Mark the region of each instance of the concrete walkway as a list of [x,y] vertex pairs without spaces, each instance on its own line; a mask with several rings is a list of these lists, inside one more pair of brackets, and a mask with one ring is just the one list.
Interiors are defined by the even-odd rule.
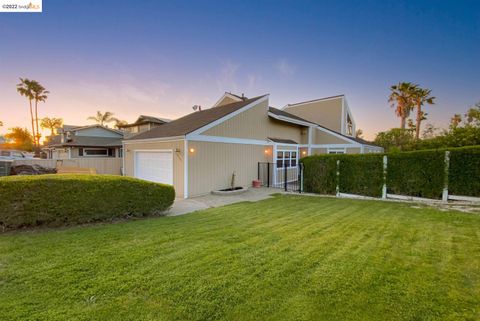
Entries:
[[167,212],[167,216],[176,216],[210,208],[222,206],[235,203],[247,201],[252,202],[258,201],[269,198],[273,194],[278,193],[282,193],[282,189],[265,188],[250,188],[244,193],[238,195],[224,196],[212,195],[212,194],[186,199],[181,199],[175,200],[172,208]]

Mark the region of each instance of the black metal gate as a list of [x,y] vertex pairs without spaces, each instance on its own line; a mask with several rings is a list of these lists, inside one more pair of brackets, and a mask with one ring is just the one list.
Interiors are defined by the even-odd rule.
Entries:
[[258,165],[258,180],[262,182],[262,185],[266,187],[281,188],[287,191],[303,193],[303,166],[301,162],[296,166],[281,167],[277,167],[275,163],[259,162]]

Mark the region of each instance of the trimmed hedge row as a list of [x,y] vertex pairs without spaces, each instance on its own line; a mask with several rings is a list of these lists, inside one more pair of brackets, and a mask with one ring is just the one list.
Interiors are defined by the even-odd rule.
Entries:
[[[440,200],[446,179],[445,174],[445,151],[450,151],[450,162],[448,179],[449,195],[455,195],[480,197],[480,146],[475,147],[453,148],[438,150],[425,150],[401,153],[394,153],[388,154],[387,178],[386,182],[388,193],[436,199]],[[301,160],[304,164],[304,191],[322,194],[335,194],[337,184],[336,169],[336,162],[340,159],[340,174],[338,181],[340,192],[377,197],[382,196],[383,178],[383,154],[365,154],[363,155],[317,155],[306,157]]]
[[444,159],[445,155],[445,151],[420,151],[388,154],[387,189],[388,193],[435,199],[441,199],[445,178],[445,164]]
[[126,177],[106,175],[39,175],[37,176],[10,176],[0,178],[0,225],[5,229],[33,226],[56,226],[109,220],[121,217],[138,217],[161,214],[173,204],[175,193],[173,186],[154,183]]
[[346,155],[341,158],[340,165],[339,187],[340,192],[375,197],[382,197],[383,177],[383,155],[373,154],[361,154],[359,155]]
[[480,147],[463,147],[465,148],[450,149],[450,158],[449,181],[449,193],[453,195],[472,196],[480,196]]
[[312,193],[325,194],[336,194],[336,162],[338,158],[337,155],[325,155],[323,156],[315,155],[307,157],[301,159],[301,161],[304,165],[304,191]]

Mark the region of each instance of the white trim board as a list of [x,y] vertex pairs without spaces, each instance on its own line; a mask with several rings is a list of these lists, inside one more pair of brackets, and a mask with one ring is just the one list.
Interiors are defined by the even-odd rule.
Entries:
[[346,95],[342,94],[340,95],[329,97],[321,98],[308,101],[300,102],[298,103],[288,104],[281,108],[282,110],[286,109],[290,107],[294,107],[303,105],[313,103],[320,101],[326,101],[330,100],[339,99],[345,96]]
[[149,143],[149,142],[153,143],[160,142],[180,141],[185,139],[185,136],[181,136],[161,137],[144,139],[130,140],[123,140],[122,143],[125,144],[131,144],[143,142]]
[[188,181],[189,183],[188,177],[189,173],[188,168],[188,160],[189,156],[188,141],[186,140],[184,140],[184,158],[183,162],[184,166],[184,187],[183,196],[184,198],[188,198],[189,193],[188,186]]
[[238,138],[219,136],[197,135],[191,135],[193,136],[189,136],[188,140],[191,141],[200,141],[207,142],[226,143],[239,144],[258,145],[263,145],[267,146],[274,145],[274,143],[266,140],[262,140],[248,139]]

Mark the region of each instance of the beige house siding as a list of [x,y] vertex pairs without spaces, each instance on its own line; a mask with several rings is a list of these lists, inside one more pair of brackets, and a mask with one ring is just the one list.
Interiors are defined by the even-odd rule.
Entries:
[[270,150],[270,146],[222,143],[203,142],[199,141],[188,141],[188,147],[194,149],[193,153],[189,152],[188,169],[189,174],[188,181],[189,197],[207,194],[214,190],[224,189],[229,187],[233,172],[236,172],[236,186],[251,186],[252,180],[257,179],[258,171],[258,162],[264,162],[271,161],[271,154],[265,153],[265,150]]
[[343,97],[339,97],[332,99],[324,100],[301,104],[302,105],[287,106],[284,110],[287,112],[316,123],[333,130],[341,133],[342,106],[343,104]]
[[346,150],[346,154],[357,154],[361,153],[361,149],[360,147],[357,147],[353,148],[347,148]]
[[227,96],[225,96],[217,105],[216,107],[218,107],[232,103],[240,101]]
[[134,142],[125,144],[125,149],[124,153],[125,161],[125,175],[127,176],[134,177],[134,150],[172,150],[174,159],[173,164],[173,183],[176,193],[176,197],[183,198],[184,196],[184,140],[177,140],[179,141],[159,142]]
[[327,152],[327,148],[312,148],[312,150],[311,151],[313,155],[320,154],[326,154]]
[[229,137],[238,138],[264,140],[268,137],[294,140],[298,143],[305,143],[307,139],[307,130],[302,130],[304,127],[271,119],[268,115],[268,101],[263,101],[257,105],[209,129],[201,134],[203,135]]
[[333,135],[324,131],[317,129],[315,131],[313,144],[350,144],[350,142],[346,140]]

